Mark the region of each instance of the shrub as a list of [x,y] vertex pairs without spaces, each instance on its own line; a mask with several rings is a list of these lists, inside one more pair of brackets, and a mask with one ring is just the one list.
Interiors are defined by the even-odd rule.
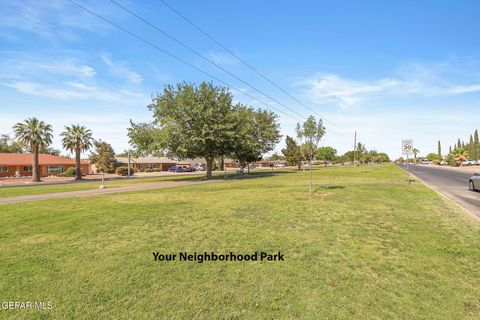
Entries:
[[75,168],[76,167],[69,167],[66,171],[60,174],[58,174],[58,176],[67,177],[74,176],[76,171]]
[[[117,175],[126,176],[128,175],[128,167],[124,166],[120,166],[115,169],[115,172]],[[133,170],[134,169],[130,168],[130,175],[133,175]]]

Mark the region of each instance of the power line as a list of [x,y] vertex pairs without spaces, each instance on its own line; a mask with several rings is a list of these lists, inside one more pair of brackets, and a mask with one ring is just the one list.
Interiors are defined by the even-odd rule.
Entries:
[[114,0],[109,0],[111,2],[141,21],[153,28],[167,37],[196,55],[228,74],[249,87],[259,93],[273,101],[282,106],[291,112],[303,118],[307,118],[306,117],[264,92],[252,85],[248,82],[244,80],[224,67],[213,61],[196,50],[183,42],[179,40],[170,34],[161,29],[157,26]]
[[184,15],[169,4],[164,0],[159,0],[167,7],[199,31],[203,34],[237,59],[265,80],[274,86],[295,101],[325,120],[325,121],[338,128],[340,128],[339,126],[318,114],[315,110],[304,103],[288,92],[256,68],[243,59],[234,52],[225,46],[205,30],[196,24]]
[[156,49],[176,60],[190,67],[227,86],[232,88],[241,93],[251,98],[260,102],[266,106],[295,120],[300,121],[299,119],[276,108],[243,91],[211,74],[199,68],[187,61],[163,49],[155,44],[144,38],[115,23],[104,17],[98,14],[84,6],[72,0],[66,0],[71,3],[111,25],[135,38]]

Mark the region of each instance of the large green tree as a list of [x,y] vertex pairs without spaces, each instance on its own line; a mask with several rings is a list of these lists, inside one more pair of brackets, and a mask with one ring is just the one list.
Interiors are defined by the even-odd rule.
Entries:
[[90,154],[89,158],[92,163],[97,167],[97,169],[103,172],[113,172],[115,168],[116,161],[115,154],[114,150],[110,144],[104,141],[100,140],[94,142],[94,151]]
[[75,173],[75,179],[78,180],[82,179],[81,164],[80,159],[81,153],[91,149],[93,140],[91,131],[84,126],[76,125],[66,126],[65,131],[61,133],[62,139],[62,143],[64,148],[69,151],[75,153],[75,164],[76,168]]
[[286,138],[286,147],[281,150],[281,151],[284,156],[286,160],[288,165],[293,165],[298,167],[298,170],[301,170],[302,160],[302,156],[299,145],[296,143],[295,139],[287,135]]
[[199,85],[183,82],[175,86],[169,85],[164,88],[163,92],[156,96],[149,108],[153,113],[154,121],[149,124],[133,124],[128,133],[131,143],[134,147],[152,152],[151,143],[154,143],[155,149],[165,151],[169,156],[181,159],[203,157],[207,163],[206,178],[212,177],[213,162],[215,158],[229,154],[236,146],[237,120],[232,103],[232,96],[226,88],[217,87],[210,83],[203,82]]
[[[138,156],[145,156],[149,155],[156,156],[165,156],[165,139],[167,138],[167,134],[166,130],[162,130],[155,122],[151,123],[135,123],[130,120],[131,126],[127,129],[129,138],[129,142],[135,149],[133,153]],[[153,109],[153,105],[148,107]]]
[[313,184],[312,165],[311,163],[314,159],[315,153],[318,147],[320,141],[326,133],[323,123],[322,119],[318,119],[318,122],[313,116],[309,116],[305,122],[301,125],[297,123],[296,131],[298,144],[302,146],[300,149],[302,153],[303,158],[309,163],[310,177],[309,191],[313,193]]
[[36,118],[28,118],[22,122],[15,124],[13,128],[17,139],[22,143],[28,146],[33,153],[32,170],[32,182],[40,182],[39,161],[39,152],[41,148],[44,148],[51,144],[52,140],[52,133],[53,131],[51,125],[47,124],[44,122]]
[[275,161],[287,160],[285,158],[285,156],[280,155],[275,152],[275,153],[270,156],[270,160]]
[[6,134],[1,134],[0,137],[0,153],[22,153],[23,151],[22,144],[17,141],[16,141]]
[[355,147],[355,149],[352,154],[352,160],[350,160],[354,162],[354,166],[357,162],[361,163],[365,163],[367,160],[367,155],[366,157],[367,151],[366,146],[360,142],[359,141]]
[[316,153],[316,157],[317,159],[325,161],[325,166],[327,166],[327,162],[334,161],[337,157],[337,150],[330,146],[324,146],[326,147],[321,147],[317,149]]
[[427,160],[431,161],[435,161],[439,159],[438,156],[438,154],[433,153],[429,153],[426,157]]
[[384,152],[380,152],[375,156],[374,161],[376,163],[381,163],[390,162],[389,156],[385,153]]
[[248,163],[261,160],[263,154],[272,150],[279,141],[280,137],[280,132],[279,125],[277,121],[278,116],[272,112],[260,109],[256,110],[250,107],[238,103],[234,108],[236,132],[232,150],[226,154],[237,161],[243,166],[245,163],[249,169]]

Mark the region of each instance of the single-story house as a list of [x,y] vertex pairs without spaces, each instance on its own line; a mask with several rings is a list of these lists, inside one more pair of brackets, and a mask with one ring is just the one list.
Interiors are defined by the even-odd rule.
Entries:
[[271,167],[275,165],[275,162],[270,160],[266,160],[262,159],[263,160],[256,161],[255,164],[256,166],[263,167]]
[[225,158],[224,161],[224,166],[227,168],[239,168],[240,166],[239,162],[236,160],[229,158]]
[[206,160],[203,158],[197,158],[193,159],[187,159],[179,160],[177,161],[177,165],[184,166],[190,166],[194,167],[199,166],[204,166],[202,167],[206,168]]
[[[169,168],[176,165],[178,161],[165,157],[142,157],[136,158],[130,157],[130,163],[131,167],[134,171],[141,172],[145,171],[147,169],[158,169],[162,171],[168,171]],[[128,166],[128,157],[116,157],[117,164],[120,166]]]
[[[0,177],[32,176],[32,170],[33,154],[29,153],[0,153]],[[62,173],[71,167],[75,167],[75,160],[69,158],[47,154],[39,154],[39,172],[41,177],[56,175]],[[89,174],[89,163],[85,161],[81,161],[82,172]]]

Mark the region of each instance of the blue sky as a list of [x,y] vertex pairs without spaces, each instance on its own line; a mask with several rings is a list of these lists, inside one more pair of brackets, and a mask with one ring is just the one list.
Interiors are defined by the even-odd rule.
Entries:
[[[400,155],[401,138],[413,138],[415,146],[424,154],[436,151],[436,141],[440,138],[445,150],[459,137],[467,139],[469,133],[480,126],[480,1],[365,1],[166,1],[285,89],[327,119],[327,135],[323,144],[335,146],[341,154],[352,148],[354,131],[358,130],[358,139],[370,148],[388,152],[393,158]],[[146,108],[152,94],[163,89],[163,85],[184,80],[194,82],[211,79],[120,31],[64,0],[42,1],[0,1],[0,133],[11,133],[13,124],[34,115],[53,125],[55,132],[54,147],[61,148],[58,135],[66,124],[81,123],[92,129],[95,137],[110,142],[119,153],[129,146],[125,131],[130,121],[150,121],[151,115]],[[279,101],[306,116],[312,113],[269,84],[172,12],[158,0],[141,2],[116,0],[122,4]],[[78,1],[92,10],[253,96],[261,98],[260,94],[191,53],[153,29],[137,20],[108,0]],[[259,107],[272,107],[291,113],[273,101],[263,104],[232,90],[236,100]],[[283,135],[292,134],[297,121],[280,114]]]

